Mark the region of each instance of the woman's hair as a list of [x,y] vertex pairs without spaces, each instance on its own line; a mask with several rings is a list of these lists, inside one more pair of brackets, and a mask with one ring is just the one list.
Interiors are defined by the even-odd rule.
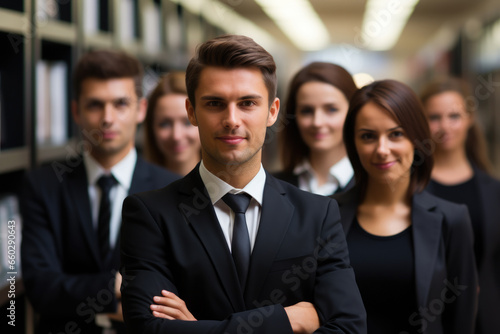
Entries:
[[310,82],[319,82],[329,84],[340,90],[344,95],[348,102],[357,88],[351,74],[342,67],[331,63],[321,62],[313,62],[300,70],[293,78],[289,86],[285,109],[285,113],[281,116],[284,129],[281,133],[280,138],[280,146],[283,171],[292,172],[296,165],[302,162],[309,154],[310,150],[302,138],[296,121],[297,95],[300,88],[303,84]]
[[344,143],[355,174],[356,185],[361,187],[363,195],[366,189],[368,179],[368,175],[361,163],[355,144],[355,126],[357,116],[362,108],[369,103],[376,105],[392,116],[403,129],[407,137],[412,143],[415,149],[408,193],[409,198],[415,193],[423,190],[429,181],[433,165],[433,159],[432,152],[429,148],[430,133],[428,123],[424,114],[422,105],[418,97],[411,88],[400,82],[393,80],[383,80],[374,82],[358,90],[351,99],[349,108],[344,125],[343,134]]
[[456,92],[463,98],[466,111],[470,116],[473,122],[468,131],[465,146],[466,154],[469,160],[477,167],[486,172],[491,172],[491,164],[487,152],[487,146],[486,141],[482,132],[476,121],[476,116],[477,112],[476,105],[476,101],[468,84],[462,79],[455,77],[446,77],[436,79],[425,86],[420,96],[423,104],[425,105],[431,97],[446,92]]
[[148,103],[147,112],[145,120],[145,132],[144,155],[147,160],[156,164],[164,166],[166,163],[166,158],[157,145],[154,132],[154,123],[155,109],[159,99],[166,95],[173,94],[180,94],[188,96],[185,83],[185,72],[172,72],[163,76],[155,88],[148,97]]

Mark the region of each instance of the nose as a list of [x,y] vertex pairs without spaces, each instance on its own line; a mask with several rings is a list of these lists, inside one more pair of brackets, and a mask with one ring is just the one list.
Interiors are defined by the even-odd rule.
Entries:
[[324,120],[323,113],[319,110],[315,109],[313,115],[313,126],[315,127],[319,127],[323,125],[324,124]]
[[238,114],[238,110],[236,106],[237,105],[230,103],[227,107],[223,114],[223,119],[222,121],[224,128],[228,129],[232,129],[237,128],[240,126],[240,119]]
[[388,155],[390,152],[390,148],[389,146],[390,144],[388,140],[385,136],[381,136],[378,141],[377,146],[376,153],[380,156],[384,157]]
[[174,141],[179,141],[181,138],[183,134],[183,125],[179,122],[175,122],[172,129],[172,137]]
[[113,106],[111,103],[107,103],[104,105],[102,119],[101,121],[103,129],[108,127],[113,123],[115,116],[115,111]]

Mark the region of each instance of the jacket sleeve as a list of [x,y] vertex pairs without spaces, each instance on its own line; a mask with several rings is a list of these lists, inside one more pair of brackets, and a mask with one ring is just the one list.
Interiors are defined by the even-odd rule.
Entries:
[[154,317],[150,310],[150,306],[153,302],[153,297],[159,294],[162,289],[178,294],[172,273],[172,269],[168,263],[169,253],[162,230],[145,204],[136,194],[126,198],[124,202],[121,240],[122,264],[121,270],[123,278],[122,285],[122,300],[124,319],[129,333],[194,333],[243,333],[248,332],[268,334],[283,333],[293,333],[284,308],[280,305],[271,305],[243,312],[235,313],[222,320],[208,320],[190,321],[170,320]]
[[[116,308],[116,299],[114,294],[115,276],[116,272],[76,273],[68,273],[64,267],[62,245],[64,238],[63,231],[67,222],[61,222],[58,212],[67,208],[58,207],[59,202],[52,186],[57,185],[58,180],[52,179],[41,173],[27,175],[20,194],[20,207],[23,220],[21,251],[22,276],[28,297],[37,312],[41,314],[63,316],[76,314],[86,318],[101,312],[114,312]],[[105,301],[96,308],[92,308],[89,303],[95,302],[98,297]]]
[[330,200],[328,211],[324,221],[321,235],[318,241],[316,256],[317,260],[316,282],[313,302],[315,306],[322,326],[314,333],[366,333],[366,313],[360,293],[355,280],[354,272],[350,264],[347,245],[340,219],[339,210],[336,201]]
[[445,282],[447,293],[443,292],[441,297],[451,301],[446,306],[443,313],[443,320],[446,333],[461,333],[465,334],[474,332],[477,307],[478,287],[478,281],[473,246],[473,233],[468,211],[466,205],[460,205],[455,207],[456,210],[450,211],[446,214],[447,225],[446,238],[446,250],[447,282]]

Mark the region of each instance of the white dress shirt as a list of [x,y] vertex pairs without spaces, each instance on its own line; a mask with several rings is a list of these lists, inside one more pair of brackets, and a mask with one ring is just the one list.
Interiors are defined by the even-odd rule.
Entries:
[[307,191],[316,194],[328,196],[334,193],[339,187],[344,188],[352,178],[354,174],[352,166],[347,156],[346,156],[330,168],[328,178],[326,183],[320,186],[318,185],[318,181],[312,167],[307,159],[295,167],[294,174],[298,176],[298,185],[299,189]]
[[137,153],[134,147],[122,160],[112,167],[110,171],[105,170],[88,152],[84,152],[83,156],[87,175],[88,185],[88,191],[91,209],[93,225],[96,232],[98,227],[98,216],[101,197],[101,190],[97,183],[98,179],[105,174],[107,175],[112,174],[118,183],[112,187],[110,191],[111,212],[110,225],[110,247],[114,248],[120,230],[122,205],[124,200],[128,194],[137,160]]
[[256,176],[242,189],[238,189],[233,187],[216,176],[207,170],[202,161],[199,168],[200,175],[209,195],[221,228],[227,242],[230,251],[234,224],[234,213],[222,199],[223,196],[229,192],[230,194],[246,193],[252,197],[248,208],[245,215],[252,251],[254,246],[260,222],[261,211],[264,189],[266,178],[266,174],[262,166]]

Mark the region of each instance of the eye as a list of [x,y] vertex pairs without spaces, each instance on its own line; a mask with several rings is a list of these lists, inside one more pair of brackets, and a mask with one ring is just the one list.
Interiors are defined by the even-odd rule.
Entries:
[[438,121],[442,118],[441,117],[440,115],[432,114],[428,116],[429,121],[433,122]]
[[158,127],[163,129],[170,128],[173,126],[173,122],[170,120],[163,120],[158,123]]
[[405,136],[404,132],[399,130],[394,130],[396,131],[391,132],[390,136],[392,137],[390,138],[401,138]]
[[375,135],[373,133],[365,132],[360,135],[360,138],[364,141],[369,141],[375,139]]
[[297,113],[301,115],[310,115],[314,113],[314,109],[309,107],[303,107],[297,110],[299,111]]
[[206,108],[207,107],[212,108],[214,108],[220,107],[224,104],[220,101],[216,100],[210,100],[205,103]]
[[461,119],[462,115],[459,113],[453,113],[449,115],[449,118],[452,120],[456,120],[454,121]]
[[183,122],[184,126],[187,127],[191,127],[192,125],[189,120],[188,118],[185,118]]
[[240,106],[245,107],[252,107],[256,105],[257,105],[255,101],[251,100],[245,100],[241,102],[240,101]]
[[89,110],[95,110],[100,109],[104,106],[103,105],[101,102],[97,101],[88,101],[90,102],[86,103],[85,108]]
[[130,105],[130,101],[126,99],[117,99],[114,103],[115,108],[124,108],[129,106]]
[[338,108],[334,106],[330,105],[332,106],[327,106],[325,109],[326,111],[330,113],[334,113],[338,111]]

